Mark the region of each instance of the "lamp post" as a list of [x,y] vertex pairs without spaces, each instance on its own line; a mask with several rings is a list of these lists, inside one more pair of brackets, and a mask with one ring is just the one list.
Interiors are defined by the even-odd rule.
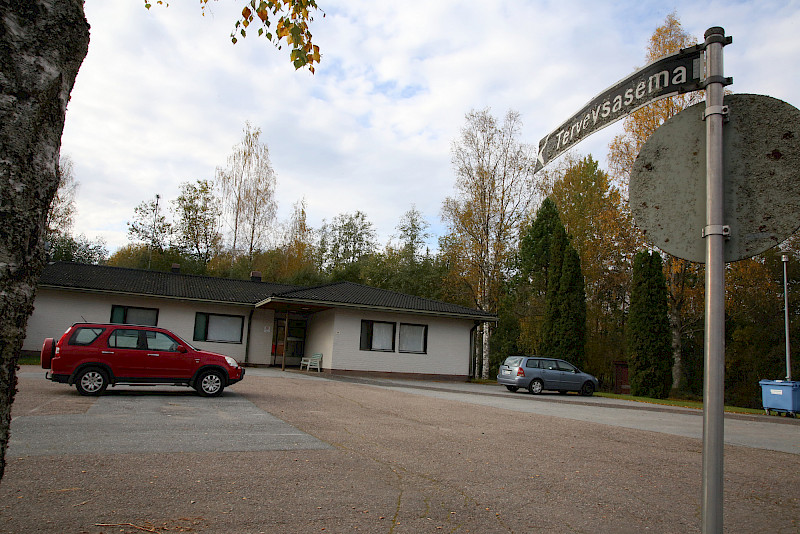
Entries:
[[784,296],[785,318],[785,341],[786,363],[786,381],[792,381],[791,370],[791,361],[790,338],[789,312],[788,289],[788,284],[787,267],[789,259],[789,255],[785,254],[782,257],[784,277]]
[[160,198],[160,194],[157,194],[156,197],[154,213],[153,222],[153,232],[152,230],[150,249],[148,264],[148,270],[150,270],[152,261],[153,248],[155,248],[156,238],[156,229],[158,213],[158,206]]

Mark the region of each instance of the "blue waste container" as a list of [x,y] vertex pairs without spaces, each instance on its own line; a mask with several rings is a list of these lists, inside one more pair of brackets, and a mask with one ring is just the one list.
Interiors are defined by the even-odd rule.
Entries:
[[771,411],[784,412],[794,415],[800,412],[800,382],[796,381],[768,380],[761,380],[759,383],[762,389],[762,402],[764,410],[768,415]]

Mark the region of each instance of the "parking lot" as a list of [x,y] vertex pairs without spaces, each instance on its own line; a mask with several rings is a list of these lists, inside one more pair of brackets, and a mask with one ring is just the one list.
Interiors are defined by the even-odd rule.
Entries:
[[[495,386],[359,379],[335,380],[311,374],[255,369],[218,399],[201,398],[184,388],[114,388],[98,399],[79,396],[73,388],[45,381],[43,371],[28,366],[21,370],[5,478],[0,484],[0,532],[209,532],[533,532],[555,529],[567,532],[698,532],[700,521],[701,442],[697,435],[698,413],[571,396],[511,394]],[[726,419],[725,531],[797,532],[800,527],[800,425],[782,418],[748,417]]]

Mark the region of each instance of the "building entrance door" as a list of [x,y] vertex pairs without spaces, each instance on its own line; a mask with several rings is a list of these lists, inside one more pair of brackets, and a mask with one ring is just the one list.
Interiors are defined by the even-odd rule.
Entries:
[[294,366],[299,366],[300,361],[304,354],[304,349],[307,323],[306,319],[290,316],[289,321],[288,333],[286,330],[286,317],[276,317],[274,330],[272,360],[275,365],[283,365],[285,356],[285,365]]

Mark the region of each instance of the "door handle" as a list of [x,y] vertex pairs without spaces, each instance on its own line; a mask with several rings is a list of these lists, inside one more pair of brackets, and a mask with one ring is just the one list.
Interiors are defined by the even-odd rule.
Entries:
[[161,356],[157,353],[148,353],[148,356],[152,356],[156,357]]
[[106,351],[104,350],[100,352],[103,354],[114,354],[114,351]]

